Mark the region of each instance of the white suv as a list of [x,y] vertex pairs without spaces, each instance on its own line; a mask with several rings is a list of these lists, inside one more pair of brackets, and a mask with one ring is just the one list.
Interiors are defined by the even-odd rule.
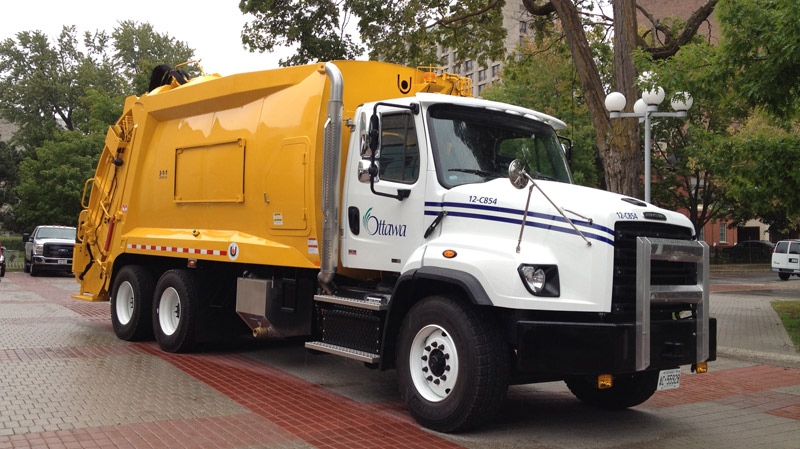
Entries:
[[795,275],[800,276],[800,240],[781,240],[776,245],[771,260],[772,271],[777,272],[781,280],[788,280],[791,275]]

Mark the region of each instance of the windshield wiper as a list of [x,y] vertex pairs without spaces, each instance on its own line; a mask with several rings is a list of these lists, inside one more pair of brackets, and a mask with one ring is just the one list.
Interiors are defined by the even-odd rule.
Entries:
[[504,176],[497,173],[479,169],[459,168],[452,168],[447,171],[453,171],[460,172],[482,176],[486,177],[497,178]]
[[550,180],[552,181],[556,179],[552,176],[548,175],[538,172],[533,172],[535,173],[529,173],[529,175],[535,179]]

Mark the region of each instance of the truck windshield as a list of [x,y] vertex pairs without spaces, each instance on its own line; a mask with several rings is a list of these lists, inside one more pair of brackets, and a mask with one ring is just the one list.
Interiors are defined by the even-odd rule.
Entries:
[[41,228],[37,234],[37,238],[44,238],[61,239],[70,240],[75,238],[76,232],[75,228]]
[[430,133],[438,180],[444,187],[451,188],[463,184],[484,182],[498,178],[507,178],[509,163],[515,159],[526,161],[528,173],[535,178],[571,183],[571,178],[561,144],[553,129],[547,124],[534,119],[493,110],[455,105],[432,105],[428,111]]

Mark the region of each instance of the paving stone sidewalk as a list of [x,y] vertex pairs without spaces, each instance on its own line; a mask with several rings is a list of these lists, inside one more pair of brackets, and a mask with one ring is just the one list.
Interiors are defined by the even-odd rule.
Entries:
[[[639,407],[621,412],[599,411],[578,402],[561,382],[511,387],[499,419],[473,432],[446,436],[419,427],[407,414],[397,392],[395,373],[366,370],[360,363],[329,356],[312,355],[296,344],[272,344],[180,355],[162,353],[153,342],[130,343],[117,340],[111,329],[108,303],[93,304],[69,299],[77,284],[69,277],[36,277],[10,272],[0,283],[0,448],[218,448],[222,449],[289,448],[565,448],[671,448],[685,446],[709,448],[797,448],[800,437],[800,369],[791,365],[797,357],[769,304],[768,288],[760,285],[721,287],[712,290],[711,309],[718,319],[721,356],[706,375],[684,372],[679,389],[661,392]],[[799,290],[800,281],[778,287]]]

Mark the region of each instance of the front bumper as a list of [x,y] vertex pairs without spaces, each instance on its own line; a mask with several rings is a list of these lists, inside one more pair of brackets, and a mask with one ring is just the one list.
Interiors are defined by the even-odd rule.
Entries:
[[31,263],[38,269],[57,271],[72,272],[72,258],[57,258],[45,257],[38,255],[34,255]]
[[[518,321],[517,326],[517,368],[520,372],[563,375],[582,374],[619,373],[639,371],[636,360],[636,341],[637,335],[635,322],[619,324],[534,321]],[[664,369],[716,359],[716,318],[708,318],[708,358],[697,356],[697,324],[695,319],[654,321],[650,325],[650,360],[646,369]]]

